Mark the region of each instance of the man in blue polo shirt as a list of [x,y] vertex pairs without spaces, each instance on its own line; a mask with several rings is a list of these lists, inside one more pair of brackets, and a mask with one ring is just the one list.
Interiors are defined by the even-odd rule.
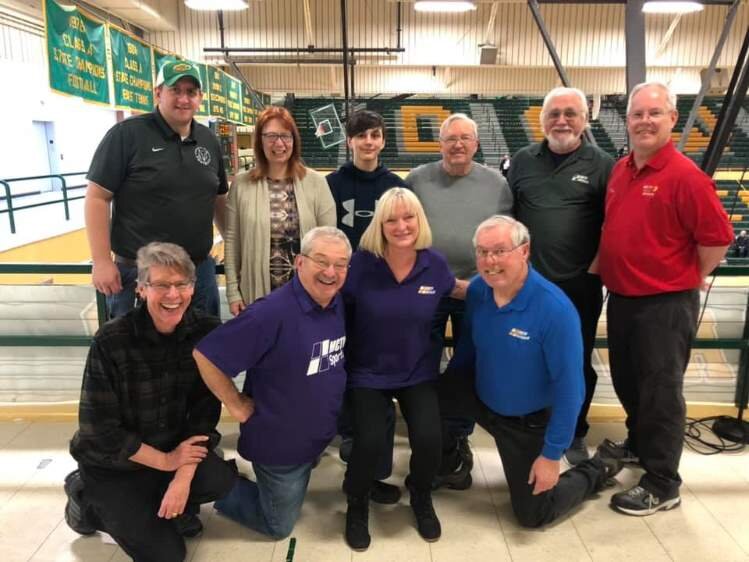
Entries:
[[222,156],[216,137],[208,128],[194,121],[193,117],[203,99],[198,68],[186,61],[170,61],[163,65],[157,77],[155,91],[156,106],[153,112],[129,118],[113,126],[102,140],[94,155],[87,176],[88,182],[85,200],[85,224],[93,262],[92,281],[96,289],[106,295],[110,317],[119,317],[134,307],[137,270],[135,260],[137,249],[153,241],[170,242],[184,247],[196,266],[196,278],[193,305],[211,315],[219,316],[219,301],[214,262],[209,253],[213,245],[213,221],[223,233],[226,198],[228,187]]
[[[617,460],[601,460],[597,455],[560,475],[560,458],[572,440],[584,392],[582,371],[583,351],[579,318],[573,305],[562,291],[539,274],[529,265],[530,237],[526,226],[511,217],[496,215],[478,225],[473,241],[479,278],[473,280],[468,288],[464,333],[445,376],[440,379],[440,405],[443,415],[469,415],[494,437],[508,484],[513,510],[521,526],[536,527],[550,523],[604,487],[607,480],[615,475],[622,466]],[[443,458],[443,472],[459,469],[460,462],[456,440],[443,427],[443,450],[451,452]]]
[[[239,455],[252,462],[257,482],[241,477],[227,497],[214,505],[218,511],[258,532],[280,539],[290,534],[299,515],[313,466],[336,432],[336,424],[346,383],[344,364],[345,329],[343,304],[338,292],[345,280],[352,249],[345,234],[334,227],[317,227],[307,232],[301,243],[301,252],[295,259],[296,275],[287,284],[251,305],[241,314],[209,334],[196,348],[194,357],[207,386],[226,406],[232,416],[240,422]],[[247,370],[243,392],[239,392],[230,378]]]

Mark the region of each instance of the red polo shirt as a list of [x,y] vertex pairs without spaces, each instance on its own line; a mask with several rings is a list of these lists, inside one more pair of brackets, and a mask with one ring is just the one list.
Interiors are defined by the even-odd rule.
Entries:
[[614,167],[607,186],[606,211],[599,251],[599,268],[603,283],[614,293],[626,296],[643,296],[698,288],[702,282],[698,261],[697,246],[727,246],[733,241],[733,233],[726,214],[717,196],[712,180],[670,142],[652,157],[641,169],[637,170],[632,155],[619,161]]

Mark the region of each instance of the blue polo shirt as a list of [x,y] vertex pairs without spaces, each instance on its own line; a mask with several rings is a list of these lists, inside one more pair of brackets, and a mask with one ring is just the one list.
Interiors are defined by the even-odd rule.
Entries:
[[551,407],[551,415],[541,455],[557,461],[571,442],[584,396],[583,350],[579,317],[572,303],[560,289],[529,267],[528,277],[520,291],[511,302],[501,308],[496,305],[491,288],[479,276],[469,284],[463,333],[450,368],[463,369],[475,366],[477,395],[485,405],[499,415],[518,416]]
[[386,261],[367,251],[356,251],[352,257],[351,266],[343,292],[346,309],[348,344],[346,350],[349,387],[388,389],[407,387],[436,378],[439,371],[439,353],[434,352],[439,343],[432,339],[431,328],[434,315],[441,298],[451,292],[455,285],[455,278],[441,253],[431,249],[418,250],[414,268],[402,282],[397,282]]
[[246,423],[240,424],[239,453],[245,459],[267,465],[295,465],[314,461],[336,434],[336,423],[346,382],[344,366],[345,326],[343,305],[339,295],[324,310],[312,299],[295,276],[290,282],[249,306],[243,313],[213,331],[198,344],[197,349],[228,376],[234,377],[243,371],[247,371],[243,392],[254,399],[255,411]]

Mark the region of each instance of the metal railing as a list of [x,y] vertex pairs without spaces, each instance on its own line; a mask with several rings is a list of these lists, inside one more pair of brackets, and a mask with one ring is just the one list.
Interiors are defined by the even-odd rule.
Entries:
[[[83,184],[70,186],[67,185],[66,177],[85,175],[88,172],[83,172],[73,172],[67,173],[2,179],[0,182],[4,188],[4,197],[7,204],[7,209],[0,209],[0,213],[8,213],[11,234],[16,234],[15,215],[17,211],[54,204],[62,203],[64,208],[65,220],[70,220],[69,202],[84,198],[84,195],[70,197],[68,190],[85,187],[85,183]],[[60,179],[62,199],[51,200],[20,206],[14,205],[13,200],[14,195],[11,192],[10,182],[17,182],[50,179],[56,179]],[[15,194],[16,198],[29,196],[29,193]]]

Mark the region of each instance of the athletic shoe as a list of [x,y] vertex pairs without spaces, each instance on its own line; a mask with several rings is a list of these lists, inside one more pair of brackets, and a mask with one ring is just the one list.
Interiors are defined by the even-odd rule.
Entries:
[[641,486],[637,485],[625,491],[613,495],[611,499],[611,505],[613,509],[622,513],[635,516],[645,516],[653,514],[661,510],[670,510],[680,505],[681,501],[678,491],[673,497],[660,497],[649,491]]
[[93,534],[97,531],[97,527],[93,517],[89,513],[88,506],[83,497],[84,485],[78,469],[66,475],[64,483],[64,490],[68,498],[64,513],[66,522],[71,529],[82,535],[89,535]]
[[639,457],[630,449],[628,440],[618,441],[613,441],[605,438],[604,441],[598,446],[597,450],[601,457],[612,458],[616,459],[621,462],[627,464],[639,464]]
[[568,449],[565,451],[564,455],[568,463],[574,466],[590,458],[590,457],[584,438],[579,437],[573,439]]

